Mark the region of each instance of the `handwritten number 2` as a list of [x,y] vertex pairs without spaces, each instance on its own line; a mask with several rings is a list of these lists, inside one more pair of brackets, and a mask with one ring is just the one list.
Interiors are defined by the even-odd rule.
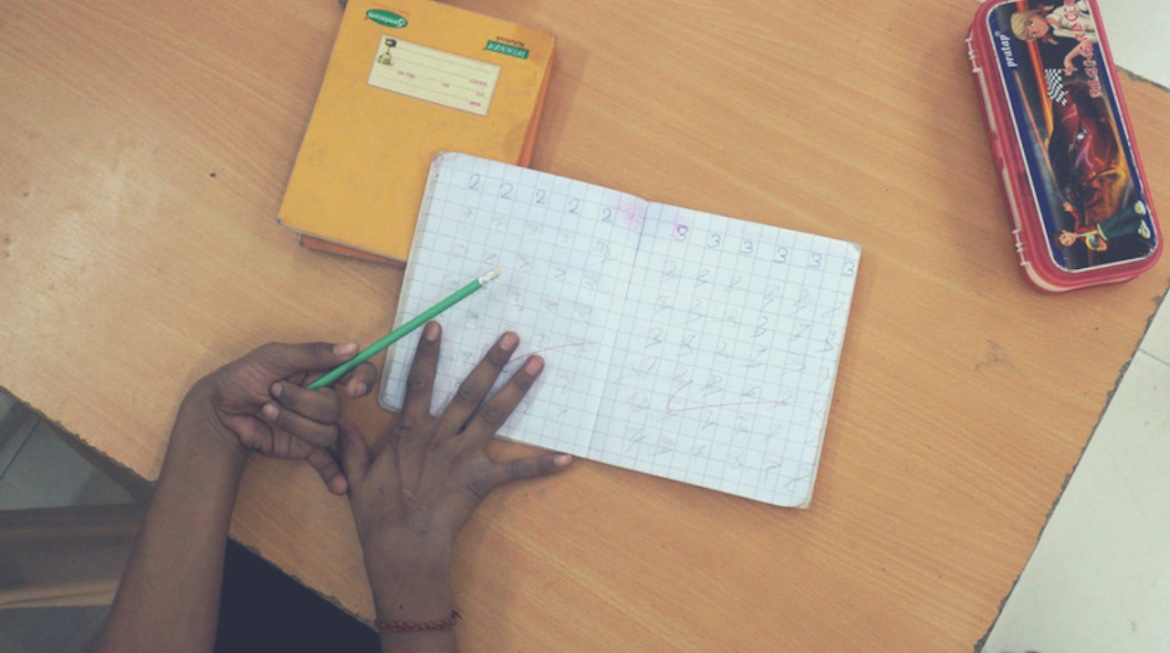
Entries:
[[505,182],[501,186],[500,197],[503,199],[512,199],[511,195],[515,187],[510,183]]
[[472,190],[477,190],[480,180],[480,174],[473,174],[470,178],[468,188]]

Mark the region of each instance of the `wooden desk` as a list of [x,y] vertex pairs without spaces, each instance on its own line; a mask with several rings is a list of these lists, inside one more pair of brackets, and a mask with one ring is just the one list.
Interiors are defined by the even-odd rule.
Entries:
[[[864,256],[812,510],[786,510],[586,462],[557,479],[509,488],[484,503],[461,539],[456,571],[463,642],[472,650],[967,651],[985,633],[1009,591],[1167,284],[1169,263],[1124,286],[1046,297],[1028,289],[1019,274],[962,40],[976,4],[917,0],[845,9],[840,3],[470,0],[457,3],[550,30],[561,44],[533,165],[654,199],[857,241]],[[374,339],[390,325],[402,276],[394,269],[303,251],[274,219],[340,18],[337,2],[72,3],[2,1],[0,12],[0,383],[97,450],[149,479],[157,476],[174,410],[187,387],[202,374],[268,340]],[[255,459],[247,471],[232,536],[346,608],[368,619],[371,603],[348,510],[305,466]],[[1170,94],[1128,78],[1122,82],[1155,194],[1170,188]],[[388,422],[371,400],[351,407],[368,429]]]

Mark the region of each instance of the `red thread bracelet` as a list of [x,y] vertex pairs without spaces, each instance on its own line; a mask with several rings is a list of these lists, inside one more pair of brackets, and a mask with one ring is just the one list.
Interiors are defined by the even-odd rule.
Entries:
[[457,620],[462,618],[458,611],[452,610],[450,615],[447,619],[427,622],[392,621],[377,618],[374,623],[376,628],[380,631],[396,633],[434,631],[443,631],[450,630],[454,627]]

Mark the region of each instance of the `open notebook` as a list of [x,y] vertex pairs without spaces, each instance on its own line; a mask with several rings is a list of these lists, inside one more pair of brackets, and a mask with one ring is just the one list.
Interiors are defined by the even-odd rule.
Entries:
[[[432,410],[438,413],[476,362],[506,329],[519,333],[522,342],[500,382],[517,369],[527,354],[540,353],[547,369],[500,433],[509,439],[778,505],[806,507],[810,502],[860,256],[856,244],[647,201],[615,190],[463,154],[443,153],[433,160],[406,271],[395,324],[403,323],[494,266],[502,268],[503,277],[443,314],[444,338]],[[398,411],[417,338],[406,339],[388,353],[380,399],[383,407]]]

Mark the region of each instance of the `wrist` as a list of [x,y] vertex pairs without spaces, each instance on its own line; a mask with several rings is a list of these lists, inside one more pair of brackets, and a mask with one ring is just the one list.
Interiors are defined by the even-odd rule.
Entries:
[[184,398],[179,410],[172,435],[172,442],[179,441],[188,447],[198,449],[213,458],[241,464],[247,459],[249,451],[240,441],[238,437],[224,426],[217,413],[212,390],[201,379]]
[[420,552],[407,549],[396,549],[392,554],[382,555],[378,553],[367,552],[364,558],[365,567],[372,586],[377,591],[380,587],[390,587],[404,583],[417,585],[449,582],[451,559],[449,552],[440,552],[436,551]]
[[393,555],[366,554],[365,563],[378,617],[390,621],[424,622],[448,618],[451,611],[455,609],[450,579],[451,558],[449,550],[396,549]]
[[412,569],[390,573],[384,568],[375,567],[369,574],[377,617],[389,621],[422,622],[446,619],[454,608],[449,568]]

